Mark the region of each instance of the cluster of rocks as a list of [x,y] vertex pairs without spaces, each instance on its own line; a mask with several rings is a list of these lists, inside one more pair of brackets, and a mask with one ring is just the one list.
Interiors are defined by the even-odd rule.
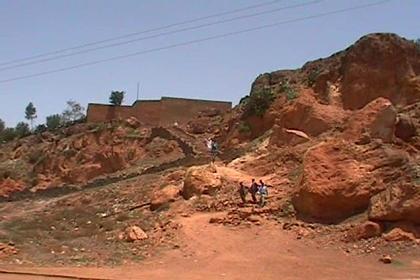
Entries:
[[14,255],[18,253],[18,250],[15,248],[13,243],[6,244],[2,243],[0,243],[0,259],[3,258],[8,257],[12,255]]

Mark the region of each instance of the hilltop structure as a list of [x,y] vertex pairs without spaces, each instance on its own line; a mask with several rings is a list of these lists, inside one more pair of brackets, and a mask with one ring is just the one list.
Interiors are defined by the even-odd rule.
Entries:
[[163,97],[159,100],[137,100],[130,106],[124,105],[118,106],[107,104],[88,104],[87,117],[87,122],[104,122],[117,119],[125,119],[131,117],[135,117],[142,123],[146,125],[159,126],[171,125],[175,123],[184,124],[198,116],[201,113],[206,112],[210,112],[213,114],[221,114],[231,109],[233,104],[231,102],[207,100],[192,99],[168,97]]

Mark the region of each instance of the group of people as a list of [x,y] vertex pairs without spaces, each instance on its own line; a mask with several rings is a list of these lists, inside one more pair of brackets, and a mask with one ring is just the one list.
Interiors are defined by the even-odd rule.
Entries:
[[[264,207],[266,203],[266,199],[268,195],[268,190],[266,184],[261,180],[259,180],[259,184],[254,180],[256,179],[252,179],[251,186],[249,187],[245,186],[242,181],[240,183],[238,192],[239,192],[241,199],[244,204],[248,201],[246,199],[248,193],[250,193],[252,198],[253,203],[258,203],[260,207]],[[257,200],[257,195],[259,196],[259,200]]]

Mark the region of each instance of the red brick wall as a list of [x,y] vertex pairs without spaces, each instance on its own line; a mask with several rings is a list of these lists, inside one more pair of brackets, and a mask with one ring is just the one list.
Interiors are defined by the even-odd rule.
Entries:
[[137,101],[131,106],[119,106],[96,104],[89,104],[87,112],[87,122],[103,122],[115,119],[125,119],[134,116],[141,122],[148,125],[163,125],[161,126],[170,125],[177,121],[179,124],[186,123],[197,116],[199,112],[211,109],[216,109],[224,112],[232,108],[230,102],[211,101],[164,97],[160,100],[142,101]]
[[161,111],[161,102],[159,101],[138,101],[133,105],[132,109],[134,114],[138,120],[142,123],[149,125],[159,125],[160,121]]
[[231,109],[231,104],[227,102],[221,102],[200,100],[196,100],[177,98],[171,98],[163,97],[161,100],[161,125],[172,125],[175,121],[179,123],[186,123],[191,120],[195,118],[201,111],[212,109],[217,109],[224,112]]
[[129,117],[133,116],[133,111],[131,106],[118,106],[98,104],[89,104],[87,112],[87,122],[103,122],[108,121],[114,119],[125,119]]

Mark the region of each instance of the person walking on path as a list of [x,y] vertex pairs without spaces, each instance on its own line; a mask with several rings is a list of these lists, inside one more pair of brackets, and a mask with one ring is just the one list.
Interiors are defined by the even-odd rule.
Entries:
[[266,203],[266,198],[268,195],[268,191],[267,187],[262,180],[259,180],[260,184],[258,188],[258,193],[260,197],[259,204],[260,207],[264,207]]
[[256,195],[258,191],[258,185],[255,181],[255,179],[252,179],[252,181],[249,191],[251,193],[252,199],[254,203],[257,203],[257,200]]

